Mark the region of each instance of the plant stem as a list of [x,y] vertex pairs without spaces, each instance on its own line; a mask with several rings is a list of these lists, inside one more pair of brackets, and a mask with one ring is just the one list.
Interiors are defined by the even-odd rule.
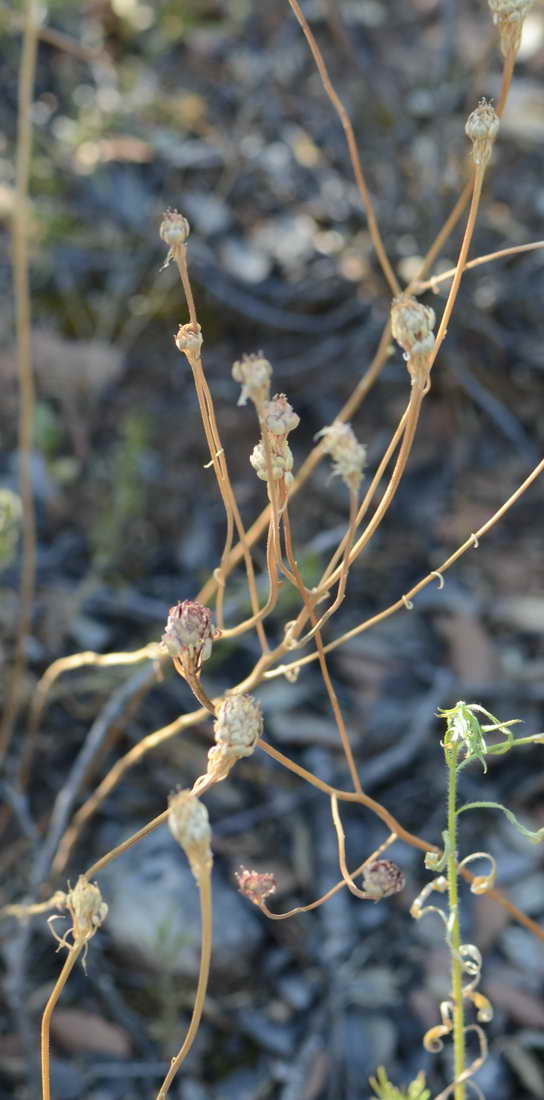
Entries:
[[[448,784],[448,851],[447,872],[450,921],[451,971],[451,979],[453,1006],[454,1070],[456,1082],[464,1072],[465,1062],[464,1008],[462,990],[462,969],[459,951],[461,944],[458,892],[457,845],[457,818],[456,813],[457,791],[457,746],[449,746],[444,750],[449,773]],[[465,1100],[465,1086],[463,1082],[455,1085],[454,1100]]]
[[51,1018],[55,1007],[68,978],[86,942],[82,938],[72,945],[66,958],[63,967],[48,1001],[43,1014],[41,1026],[41,1059],[42,1081],[42,1100],[51,1100],[49,1060],[49,1042]]

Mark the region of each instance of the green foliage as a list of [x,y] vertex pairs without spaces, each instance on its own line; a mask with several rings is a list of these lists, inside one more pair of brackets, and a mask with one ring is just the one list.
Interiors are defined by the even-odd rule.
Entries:
[[6,568],[12,564],[15,555],[22,517],[22,508],[20,498],[15,493],[8,489],[1,489],[0,494],[0,570]]
[[467,804],[458,809],[457,812],[459,814],[467,810],[482,808],[494,808],[502,811],[517,830],[522,835],[531,842],[536,844],[544,840],[544,826],[537,830],[533,831],[524,826],[516,817],[512,811],[500,803],[488,801],[479,801]]
[[369,1082],[374,1092],[374,1097],[378,1100],[430,1100],[430,1091],[426,1088],[424,1072],[420,1072],[414,1081],[409,1085],[405,1091],[401,1091],[389,1081],[384,1066],[379,1066],[376,1072],[376,1078],[372,1077]]
[[[481,763],[485,773],[487,770],[485,754],[500,754],[509,750],[514,742],[511,726],[518,723],[516,719],[503,723],[478,703],[468,704],[459,700],[452,709],[440,709],[437,714],[446,720],[446,732],[443,743],[445,750],[457,746],[464,750],[465,756],[459,767],[463,767],[477,758]],[[495,745],[488,746],[484,735],[498,730],[505,735],[506,740]],[[476,715],[481,714],[490,720],[488,724],[482,725]]]

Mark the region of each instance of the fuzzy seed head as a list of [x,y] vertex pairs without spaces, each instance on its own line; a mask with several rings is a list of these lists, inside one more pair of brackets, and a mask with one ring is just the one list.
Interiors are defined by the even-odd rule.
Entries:
[[269,398],[272,370],[271,363],[260,353],[244,356],[233,364],[232,371],[233,378],[242,385],[241,393],[237,405],[244,406],[249,398],[258,409]]
[[251,755],[262,733],[263,727],[263,719],[260,705],[252,696],[240,694],[225,697],[219,707],[214,725],[214,733],[216,744],[227,747],[238,758]]
[[81,874],[74,889],[70,890],[66,899],[66,905],[73,920],[72,933],[74,943],[86,942],[93,936],[104,920],[108,911],[108,906],[102,899],[101,892],[97,886],[87,881],[86,877]]
[[300,418],[294,411],[284,394],[276,394],[272,400],[265,403],[263,410],[263,421],[269,431],[274,435],[279,436],[286,435],[297,427],[300,422]]
[[405,876],[398,866],[392,861],[384,859],[374,861],[363,869],[363,889],[375,902],[379,901],[402,890],[405,885]]
[[[272,479],[276,481],[284,477],[286,486],[292,482],[293,455],[286,440],[282,440],[277,449],[272,450],[270,455]],[[261,440],[254,448],[250,456],[250,462],[260,479],[268,482],[268,470],[264,445]]]
[[468,117],[465,128],[466,135],[473,143],[472,157],[475,165],[485,165],[490,160],[492,148],[499,129],[499,119],[492,104],[483,98],[477,107]]
[[211,870],[213,859],[211,851],[211,831],[207,809],[191,790],[186,789],[173,793],[169,799],[169,809],[168,822],[170,830],[174,838],[187,855],[193,875],[197,881],[205,874]]
[[239,872],[235,872],[235,877],[237,881],[240,893],[250,900],[255,905],[260,906],[265,900],[268,897],[276,891],[276,885],[275,876],[270,873],[260,873],[254,870],[250,870],[242,866]]
[[325,452],[330,455],[333,461],[333,475],[342,477],[348,488],[356,490],[361,482],[366,458],[366,447],[358,442],[350,425],[339,420],[317,432],[315,439],[321,438]]
[[200,358],[203,339],[200,324],[195,327],[191,322],[180,326],[174,339],[178,350],[186,355],[188,359],[195,358]]
[[174,605],[169,611],[166,628],[161,639],[161,644],[172,658],[178,658],[183,662],[199,666],[210,657],[212,649],[212,643],[217,634],[212,625],[212,611],[197,601],[185,600]]
[[524,20],[533,4],[533,0],[487,0],[493,16],[493,22],[498,28],[500,39],[501,51],[504,57],[511,50],[516,56],[519,49]]
[[190,231],[190,225],[186,218],[174,209],[168,209],[164,213],[159,232],[161,238],[172,250],[181,245],[185,244],[188,238]]

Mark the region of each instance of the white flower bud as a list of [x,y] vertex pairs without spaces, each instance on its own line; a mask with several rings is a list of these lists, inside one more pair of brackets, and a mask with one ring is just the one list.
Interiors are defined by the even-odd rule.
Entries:
[[174,209],[169,209],[164,213],[159,232],[161,239],[172,249],[185,244],[188,238],[190,231],[190,225],[186,218]]
[[243,386],[237,405],[246,405],[248,397],[258,408],[269,396],[272,367],[268,360],[261,354],[253,354],[244,356],[233,364],[232,371],[233,378]]
[[[287,485],[292,481],[293,455],[286,440],[284,440],[277,451],[271,449],[270,457],[272,480],[279,480],[284,477]],[[264,445],[261,440],[254,448],[250,456],[250,462],[260,479],[268,481],[268,469]]]
[[468,117],[465,128],[466,135],[473,143],[472,155],[475,165],[486,165],[491,156],[492,147],[499,129],[499,119],[491,103],[482,98],[477,108]]
[[262,733],[263,727],[263,720],[260,705],[252,696],[240,694],[225,697],[219,707],[214,725],[214,733],[216,744],[227,748],[239,758],[251,755]]
[[435,323],[435,315],[433,309],[424,305],[415,299],[407,295],[402,295],[393,300],[391,311],[391,324],[393,336],[404,350],[406,363],[412,378],[412,385],[415,381],[422,382],[428,369],[435,342],[434,334],[432,330]]
[[169,611],[166,628],[160,642],[172,658],[178,658],[183,662],[199,667],[211,655],[213,639],[218,635],[212,625],[212,613],[209,608],[195,601],[185,600],[174,605]]
[[211,870],[213,859],[211,851],[211,831],[207,809],[190,790],[181,790],[171,795],[169,799],[169,808],[168,823],[172,835],[185,852],[189,861],[193,875],[198,882],[200,877]]
[[366,447],[358,442],[350,425],[339,420],[317,432],[315,439],[322,439],[325,452],[329,454],[333,461],[333,475],[341,476],[349,489],[357,489],[363,476],[363,470],[366,459]]
[[179,351],[183,353],[189,358],[193,357],[200,358],[203,339],[200,324],[195,327],[191,322],[180,326],[175,337],[175,342]]
[[73,921],[72,933],[74,943],[86,942],[93,936],[104,920],[108,911],[108,906],[102,899],[101,892],[95,884],[88,882],[84,875],[81,875],[74,889],[70,890],[66,898],[66,904]]
[[493,15],[493,22],[498,28],[500,39],[501,51],[504,57],[511,49],[516,56],[519,49],[524,20],[533,3],[533,0],[488,0],[489,7]]
[[284,394],[276,394],[272,400],[265,403],[263,411],[263,421],[269,431],[275,435],[286,435],[297,427],[300,422],[300,418],[294,411]]

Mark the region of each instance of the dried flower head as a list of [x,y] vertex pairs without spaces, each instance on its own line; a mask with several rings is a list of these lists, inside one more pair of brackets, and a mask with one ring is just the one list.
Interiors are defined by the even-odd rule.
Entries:
[[[293,455],[286,440],[282,440],[278,446],[271,450],[270,457],[272,478],[275,482],[283,477],[287,486],[292,483]],[[250,462],[260,479],[268,481],[268,468],[264,444],[261,440],[254,448],[250,456]]]
[[272,400],[265,402],[263,409],[263,422],[268,430],[274,435],[279,436],[286,435],[297,427],[300,422],[300,418],[294,411],[287,399],[285,394],[276,394]]
[[258,409],[269,397],[272,368],[270,363],[262,354],[258,353],[244,356],[233,364],[232,373],[234,380],[240,383],[242,387],[238,405],[243,406],[250,398]]
[[466,135],[473,143],[472,153],[474,164],[478,166],[485,166],[490,158],[493,144],[499,129],[499,119],[492,104],[484,99],[482,99],[475,110],[468,117],[465,128]]
[[214,725],[214,736],[217,745],[225,746],[239,758],[251,755],[263,731],[263,721],[261,708],[258,702],[250,695],[239,694],[228,696],[220,703]]
[[218,635],[218,631],[212,626],[212,611],[197,601],[185,600],[174,605],[169,611],[166,628],[160,642],[172,658],[177,659],[192,671],[199,671],[201,666],[211,655],[213,641]]
[[435,342],[433,327],[435,323],[435,315],[433,309],[424,305],[417,300],[407,295],[402,295],[393,300],[391,311],[392,334],[404,351],[404,356],[413,382],[423,383],[427,377]]
[[363,889],[375,903],[402,890],[405,885],[405,876],[398,866],[392,861],[385,859],[379,859],[366,866],[363,871]]
[[85,946],[82,962],[85,970],[88,941],[92,938],[107,916],[108,906],[102,899],[101,892],[97,886],[86,879],[85,875],[81,875],[75,887],[69,889],[68,894],[57,893],[55,903],[60,909],[67,909],[70,914],[72,921],[71,927],[60,937],[54,931],[51,924],[57,917],[51,916],[48,922],[52,932],[60,946],[69,949],[71,945],[66,938],[71,933],[73,945]]
[[190,231],[190,225],[186,218],[175,209],[167,209],[164,214],[161,223],[159,231],[160,237],[172,250],[180,245],[184,245],[188,238]]
[[332,424],[322,429],[316,434],[315,439],[322,438],[324,451],[330,455],[333,461],[333,475],[341,476],[348,488],[356,490],[362,479],[364,466],[366,459],[366,447],[358,442],[350,425],[339,421],[334,421]]
[[264,903],[265,899],[274,893],[276,889],[276,883],[275,876],[270,873],[260,873],[254,870],[250,870],[242,866],[239,872],[235,872],[235,876],[238,884],[239,891],[255,905],[260,906]]
[[493,16],[493,22],[498,28],[500,38],[501,51],[504,57],[511,51],[516,55],[519,49],[524,20],[533,3],[533,0],[487,0]]
[[198,882],[202,875],[210,872],[213,861],[211,849],[211,831],[207,809],[191,790],[186,789],[175,792],[169,797],[169,808],[168,823],[172,835],[185,852],[189,861],[193,875]]
[[189,360],[192,357],[200,358],[203,339],[200,324],[196,326],[190,322],[179,326],[178,331],[174,339],[178,350],[186,355]]

